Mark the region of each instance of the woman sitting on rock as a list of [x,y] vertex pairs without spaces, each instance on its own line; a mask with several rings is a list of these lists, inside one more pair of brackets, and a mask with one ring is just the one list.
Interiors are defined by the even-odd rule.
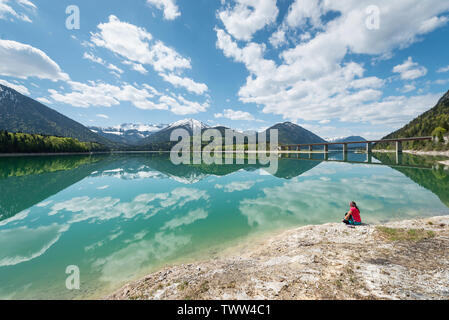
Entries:
[[362,223],[360,215],[360,211],[357,206],[357,204],[353,201],[351,202],[350,203],[350,209],[348,213],[346,215],[342,222],[348,225],[361,225]]

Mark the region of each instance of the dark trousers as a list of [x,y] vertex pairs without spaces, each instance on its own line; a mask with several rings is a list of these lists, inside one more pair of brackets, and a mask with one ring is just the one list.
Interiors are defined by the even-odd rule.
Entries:
[[[343,222],[348,225],[361,225],[361,223],[355,222],[352,217],[352,214],[349,218],[349,220],[344,219]],[[345,216],[346,218],[346,215]]]
[[348,225],[353,225],[354,223],[354,219],[353,221],[352,215],[349,219],[349,220],[344,219],[343,222]]

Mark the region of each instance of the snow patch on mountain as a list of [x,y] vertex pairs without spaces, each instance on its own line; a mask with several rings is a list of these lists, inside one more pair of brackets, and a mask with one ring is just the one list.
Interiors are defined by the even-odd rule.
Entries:
[[0,101],[4,100],[8,100],[13,103],[17,103],[17,96],[14,91],[13,91],[7,87],[2,87],[4,86],[0,85]]
[[325,138],[325,140],[332,143],[332,142],[341,141],[349,137],[343,136],[341,137]]
[[178,127],[188,127],[191,129],[196,128],[207,129],[211,127],[207,125],[200,121],[193,119],[189,118],[191,119],[184,119],[173,123],[166,129],[170,129]]
[[158,131],[167,127],[167,125],[163,124],[153,125],[155,124],[143,124],[137,123],[139,124],[128,123],[126,123],[121,125],[113,127],[111,127],[117,130],[115,131],[122,131],[120,132],[126,131],[130,131],[132,130],[140,132],[154,132]]
[[97,133],[111,134],[119,136],[130,135],[136,135],[142,138],[148,137],[150,135],[167,127],[167,125],[163,124],[156,124],[158,125],[150,124],[141,124],[125,123],[120,125],[109,127],[90,127],[89,129],[94,132]]

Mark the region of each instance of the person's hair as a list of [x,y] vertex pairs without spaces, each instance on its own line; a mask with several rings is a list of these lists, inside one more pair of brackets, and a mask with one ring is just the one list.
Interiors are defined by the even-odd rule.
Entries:
[[360,211],[356,203],[357,202],[352,201],[351,204],[351,206],[356,208],[356,209]]

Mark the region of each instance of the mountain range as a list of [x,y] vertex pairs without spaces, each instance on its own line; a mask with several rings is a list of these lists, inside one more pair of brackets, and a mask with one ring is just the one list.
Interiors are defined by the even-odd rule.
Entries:
[[87,128],[97,134],[111,141],[122,144],[126,144],[130,145],[135,146],[140,144],[142,140],[159,131],[168,127],[170,125],[162,124],[155,125],[147,124],[136,124],[126,123],[121,125],[112,127],[108,127],[102,128],[103,127],[91,126]]
[[[123,124],[119,126],[103,128],[96,126],[87,127],[30,98],[23,95],[11,88],[0,85],[0,130],[6,130],[12,132],[18,132],[49,135],[74,138],[86,142],[97,142],[110,148],[123,150],[132,149],[152,150],[151,145],[166,147],[170,144],[170,137],[172,132],[177,129],[186,129],[192,136],[194,127],[200,127],[202,131],[208,129],[215,129],[221,132],[223,136],[228,128],[223,126],[212,127],[194,119],[186,119],[175,122],[169,125],[163,124]],[[276,124],[265,131],[267,135],[267,141],[271,141],[269,133],[271,129],[278,129],[279,144],[294,144],[325,143],[325,140],[312,132],[296,124],[289,122]],[[244,133],[233,130],[235,136],[244,135]],[[365,140],[360,137],[356,137],[357,140]]]

